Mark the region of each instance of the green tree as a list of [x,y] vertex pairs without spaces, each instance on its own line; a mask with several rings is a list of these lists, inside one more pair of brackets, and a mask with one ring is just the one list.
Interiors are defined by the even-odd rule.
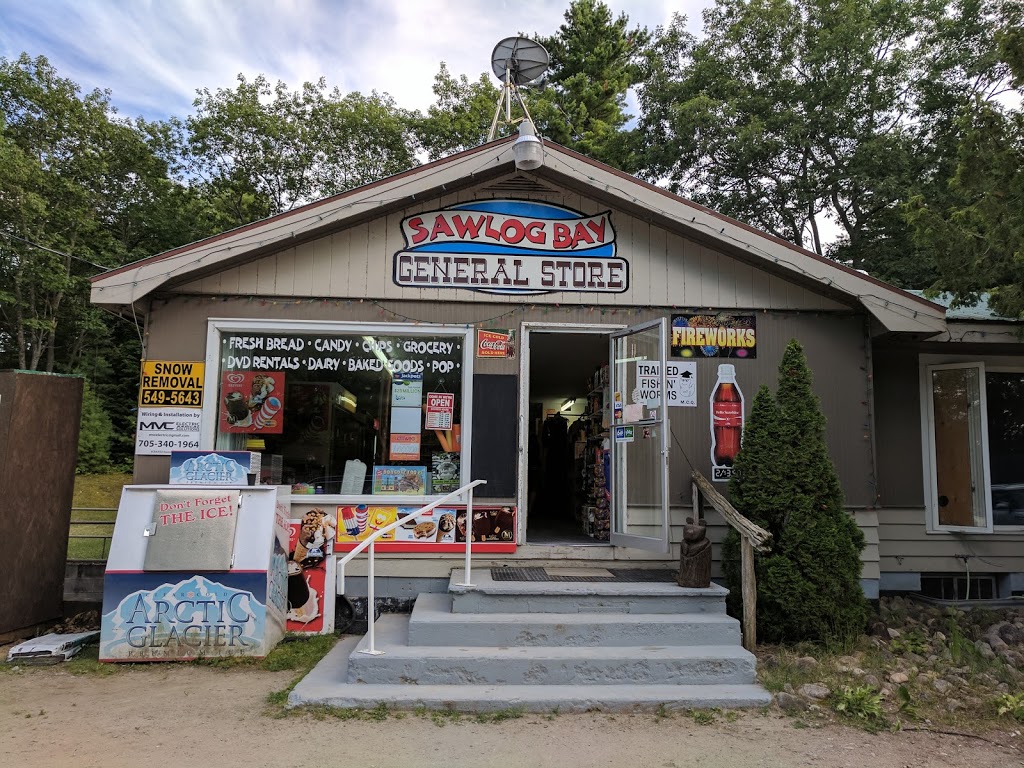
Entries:
[[106,413],[101,402],[87,381],[84,387],[78,444],[78,456],[76,470],[79,474],[96,474],[109,471],[111,462],[110,450],[113,430],[110,418]]
[[537,36],[552,57],[546,84],[529,107],[539,131],[546,137],[598,160],[627,170],[633,165],[624,129],[630,119],[626,101],[628,90],[639,83],[642,75],[641,63],[651,38],[645,27],[630,28],[628,15],[621,13],[616,17],[608,6],[598,0],[574,0],[564,15],[565,21],[553,36]]
[[[801,345],[794,339],[787,346],[779,366],[779,381],[774,403],[765,387],[758,392],[737,461],[737,475],[730,483],[730,494],[737,509],[773,533],[772,551],[756,559],[758,636],[766,642],[847,639],[862,631],[867,617],[866,602],[859,581],[864,537],[852,517],[843,509],[842,491],[825,442],[825,420],[812,386],[812,377]],[[735,536],[724,549],[723,560],[730,589],[739,590]]]
[[1024,113],[1020,108],[1024,78],[1024,9],[1020,4],[986,0],[965,0],[951,5],[949,13],[925,31],[924,42],[930,52],[932,64],[921,85],[920,121],[932,159],[932,171],[903,208],[917,246],[933,254],[937,273],[929,286],[935,292],[950,291],[956,304],[974,304],[982,293],[991,293],[990,304],[999,312],[1010,317],[1024,318],[1024,150]]
[[323,78],[291,92],[280,80],[274,87],[262,74],[250,81],[240,74],[235,89],[200,90],[194,104],[196,112],[183,122],[171,123],[170,133],[180,132],[175,142],[185,158],[186,175],[203,186],[209,198],[218,202],[219,209],[235,216],[237,223],[246,223],[254,216],[270,215],[398,173],[414,166],[413,114],[397,107],[389,95],[341,94],[337,88],[329,91]]
[[472,83],[465,74],[456,78],[451,74],[443,61],[432,85],[436,100],[428,109],[427,115],[416,120],[415,131],[418,142],[432,160],[481,145],[486,142],[500,91],[494,80],[485,73]]
[[721,0],[704,14],[704,37],[697,43],[682,28],[682,18],[656,33],[639,97],[643,112],[638,133],[645,140],[644,176],[666,180],[672,189],[805,248],[824,254],[827,249],[818,224],[829,218],[840,227],[842,236],[828,254],[860,268],[884,268],[893,255],[905,253],[909,240],[898,209],[904,193],[920,172],[917,144],[903,121],[911,106],[908,84],[916,78],[915,37],[921,16],[933,12],[928,0],[894,0],[885,3],[851,0]]

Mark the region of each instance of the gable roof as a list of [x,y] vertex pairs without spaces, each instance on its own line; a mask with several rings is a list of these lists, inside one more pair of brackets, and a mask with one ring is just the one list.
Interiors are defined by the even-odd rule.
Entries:
[[[103,273],[91,279],[93,303],[125,307],[164,287],[190,280],[384,214],[430,194],[446,193],[515,171],[512,152],[513,136],[477,147],[381,180]],[[932,334],[944,330],[944,307],[801,248],[551,142],[544,143],[545,163],[538,170],[524,173],[601,198],[615,206],[709,244],[734,257],[854,305],[863,306],[889,332]]]

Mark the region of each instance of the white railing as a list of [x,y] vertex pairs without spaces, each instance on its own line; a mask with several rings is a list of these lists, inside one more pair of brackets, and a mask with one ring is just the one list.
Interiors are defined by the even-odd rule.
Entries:
[[370,655],[380,655],[384,653],[375,649],[374,625],[375,621],[375,593],[374,589],[375,561],[375,541],[395,529],[410,517],[415,517],[462,496],[466,496],[465,552],[464,581],[459,586],[471,587],[471,555],[473,511],[473,489],[480,485],[486,484],[486,480],[476,480],[459,489],[396,520],[392,523],[377,530],[337,561],[337,586],[339,593],[344,594],[344,573],[345,565],[361,552],[368,549],[367,592],[368,647],[358,652]]

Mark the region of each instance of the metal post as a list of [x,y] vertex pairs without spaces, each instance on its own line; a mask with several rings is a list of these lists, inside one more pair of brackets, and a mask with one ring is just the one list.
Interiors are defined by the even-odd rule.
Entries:
[[464,580],[458,586],[470,587],[474,586],[471,581],[471,546],[473,538],[472,530],[473,512],[473,489],[471,486],[467,492],[466,523],[466,543],[464,573]]
[[379,651],[375,649],[375,596],[374,583],[375,543],[372,539],[368,549],[368,555],[369,559],[368,563],[367,610],[368,632],[367,634],[369,647],[360,652],[369,655],[383,655],[384,651]]

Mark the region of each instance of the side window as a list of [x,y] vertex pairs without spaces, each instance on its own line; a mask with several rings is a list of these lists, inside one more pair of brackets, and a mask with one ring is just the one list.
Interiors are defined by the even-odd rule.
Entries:
[[1024,526],[1024,371],[997,371],[987,370],[985,380],[987,415],[988,447],[993,525],[998,526]]
[[992,524],[986,467],[986,444],[987,419],[985,414],[984,365],[978,364],[929,366],[926,370],[927,415],[930,449],[930,492],[932,529],[990,531]]

